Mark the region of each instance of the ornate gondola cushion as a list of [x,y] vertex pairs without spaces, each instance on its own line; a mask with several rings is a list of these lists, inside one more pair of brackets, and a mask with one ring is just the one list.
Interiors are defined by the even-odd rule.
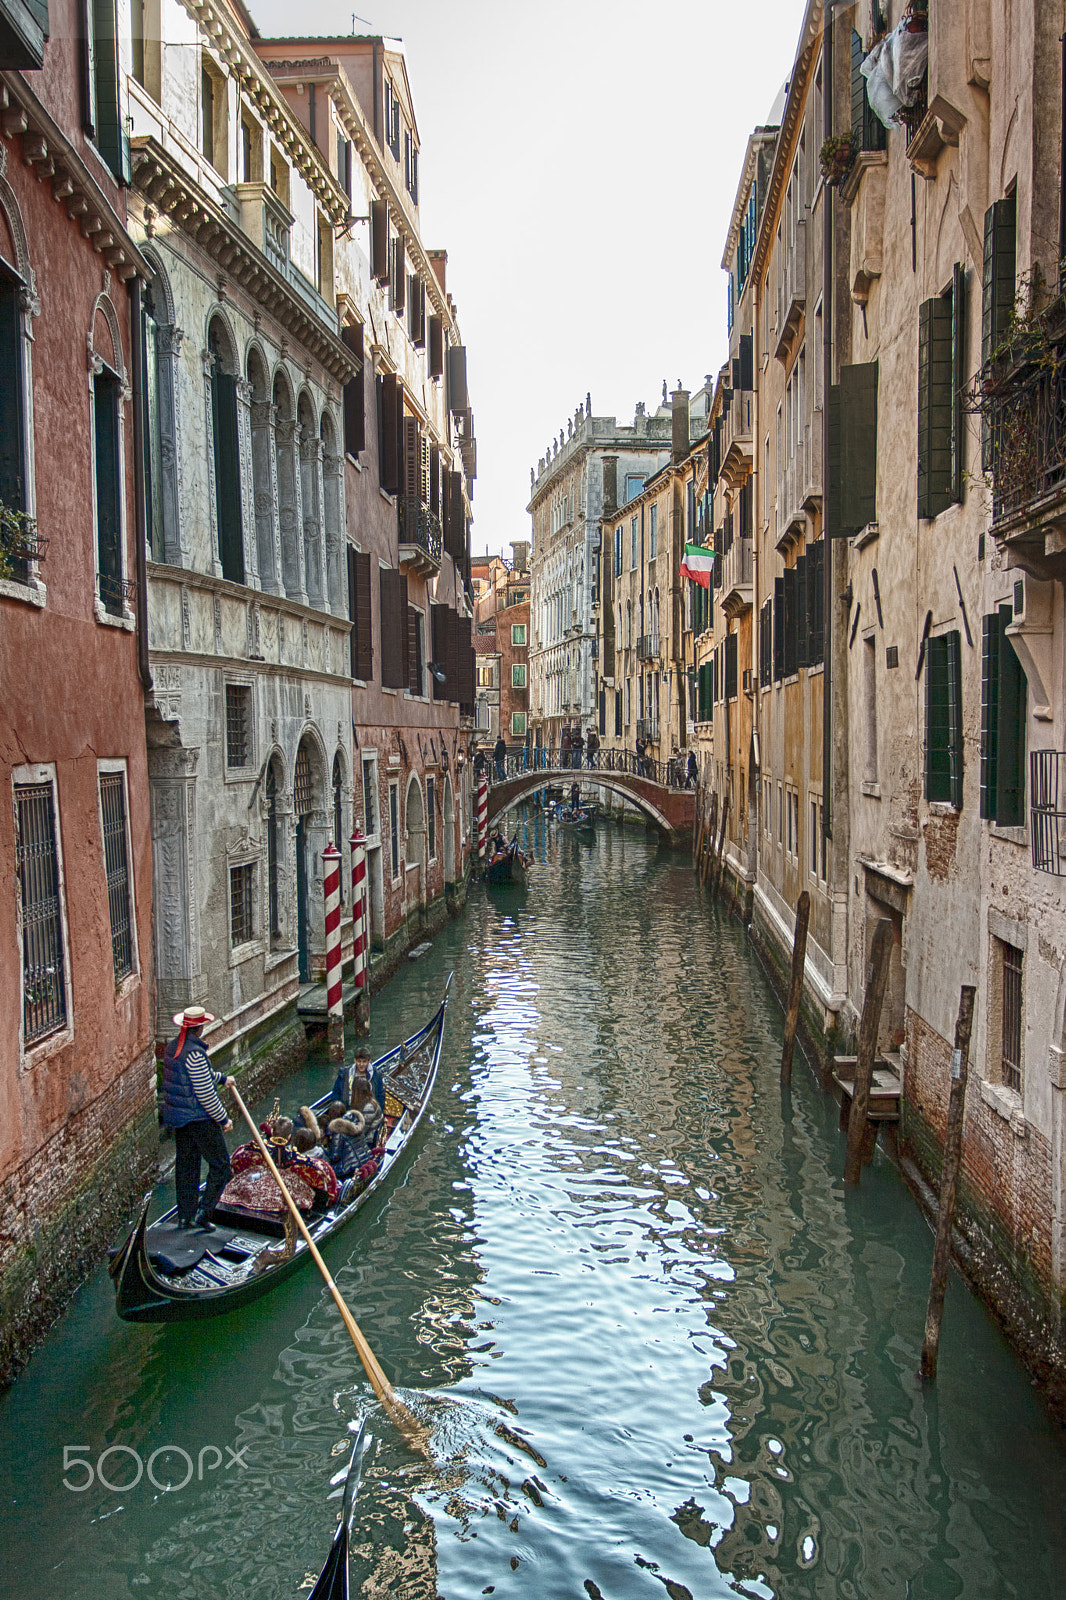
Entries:
[[[281,1212],[287,1208],[272,1174],[264,1167],[246,1167],[235,1175],[225,1187],[219,1203],[220,1207],[236,1206],[268,1212]],[[310,1210],[314,1199],[314,1190],[297,1172],[290,1170],[281,1174],[287,1189],[301,1211]]]

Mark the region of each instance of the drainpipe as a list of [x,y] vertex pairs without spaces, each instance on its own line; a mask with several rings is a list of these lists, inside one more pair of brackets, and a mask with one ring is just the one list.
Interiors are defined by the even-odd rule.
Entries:
[[[829,537],[826,515],[829,479],[829,458],[828,397],[833,374],[832,358],[834,307],[833,236],[833,193],[826,188],[823,222],[823,427],[822,431],[823,539],[827,542],[823,565],[823,749],[822,753],[823,795],[823,834],[827,841],[833,838],[833,777],[832,672],[834,569],[835,543]],[[823,98],[824,138],[830,137],[833,131],[834,81],[834,8],[828,4],[825,15],[823,49]]]
[[145,500],[144,457],[143,333],[141,317],[141,286],[139,278],[133,277],[129,284],[131,316],[131,349],[134,469],[134,509],[136,560],[136,597],[138,674],[143,688],[150,691],[153,683],[149,660],[146,557],[147,525]]

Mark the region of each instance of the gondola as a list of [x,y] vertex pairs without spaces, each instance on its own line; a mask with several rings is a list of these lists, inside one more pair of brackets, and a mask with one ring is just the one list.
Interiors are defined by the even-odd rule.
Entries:
[[[110,1264],[119,1316],[133,1322],[168,1322],[204,1318],[237,1310],[265,1294],[302,1265],[309,1253],[303,1238],[291,1237],[280,1215],[219,1204],[213,1214],[215,1233],[179,1231],[176,1205],[149,1227],[147,1219],[153,1196],[146,1194],[138,1221]],[[433,1018],[421,1030],[373,1062],[370,1072],[384,1086],[387,1134],[376,1172],[361,1190],[349,1179],[332,1206],[322,1212],[308,1211],[305,1221],[318,1248],[343,1228],[389,1179],[418,1126],[433,1089],[440,1061],[448,988]],[[316,1101],[312,1110],[325,1112],[333,1092]]]
[[525,860],[516,837],[508,845],[506,851],[491,861],[486,868],[486,881],[491,885],[506,883],[526,884]]
[[559,805],[555,811],[555,820],[564,828],[590,839],[595,836],[594,814],[591,808],[587,806],[570,807]]
[[355,1502],[361,1479],[363,1455],[369,1443],[365,1435],[366,1424],[365,1419],[361,1422],[355,1438],[349,1463],[331,1478],[331,1486],[341,1485],[329,1499],[342,1495],[342,1508],[330,1550],[325,1563],[309,1596],[309,1600],[350,1600],[349,1575],[349,1549]]

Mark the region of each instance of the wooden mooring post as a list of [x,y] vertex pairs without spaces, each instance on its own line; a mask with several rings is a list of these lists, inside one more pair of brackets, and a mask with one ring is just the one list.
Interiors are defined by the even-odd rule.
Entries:
[[921,1358],[920,1373],[923,1380],[935,1380],[946,1285],[950,1263],[951,1234],[961,1153],[961,1146],[975,990],[973,986],[964,985],[961,990],[951,1067],[950,1089],[937,1225],[930,1292]]
[[711,796],[710,813],[703,835],[701,859],[699,865],[699,879],[703,887],[707,885],[710,864],[713,859],[713,851],[718,811],[718,795],[716,790]]
[[716,862],[712,868],[712,884],[715,894],[720,893],[723,868],[724,847],[730,803],[729,797],[727,793],[723,798],[721,814],[721,824],[717,848]]
[[781,1085],[787,1088],[791,1083],[794,1042],[797,1028],[801,1001],[810,910],[810,894],[804,889],[797,902],[791,974],[781,1066]]
[[882,918],[877,923],[869,967],[860,1025],[854,1087],[850,1111],[844,1169],[844,1183],[858,1184],[863,1160],[863,1147],[866,1136],[870,1091],[881,1012],[887,983],[893,936],[893,927],[890,919]]

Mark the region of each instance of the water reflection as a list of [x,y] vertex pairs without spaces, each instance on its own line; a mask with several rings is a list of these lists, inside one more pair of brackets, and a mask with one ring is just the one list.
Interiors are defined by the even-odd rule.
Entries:
[[[457,981],[432,1116],[397,1184],[327,1248],[329,1263],[388,1373],[432,1431],[434,1464],[415,1457],[376,1408],[331,1303],[308,1273],[233,1318],[167,1329],[118,1324],[103,1274],[92,1283],[1,1409],[0,1548],[5,1592],[103,1599],[289,1596],[324,1556],[333,1514],[324,1492],[349,1420],[370,1410],[375,1438],[360,1499],[353,1564],[355,1594],[463,1600],[486,1593],[614,1599],[738,1594],[817,1600],[1054,1595],[1063,1558],[1061,1448],[994,1328],[969,1296],[951,1284],[938,1389],[925,1393],[916,1380],[931,1240],[894,1173],[878,1158],[857,1195],[844,1196],[835,1112],[799,1068],[791,1094],[776,1085],[780,1018],[746,938],[695,896],[687,862],[659,854],[645,837],[607,827],[591,849],[532,814],[519,824],[536,861],[529,890],[475,891],[468,911],[374,1003],[376,1047],[428,1016],[451,966]],[[177,1493],[63,1489],[62,1447],[87,1441],[94,1460],[105,1447],[230,1446],[246,1466],[208,1472]],[[323,1088],[328,1067],[313,1060],[288,1091],[294,1104]]]

